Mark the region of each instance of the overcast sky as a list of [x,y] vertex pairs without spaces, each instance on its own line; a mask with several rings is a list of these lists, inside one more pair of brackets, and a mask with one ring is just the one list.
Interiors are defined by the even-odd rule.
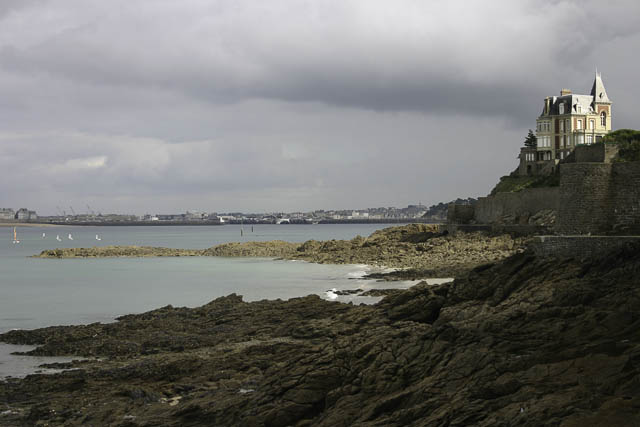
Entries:
[[516,168],[519,148],[541,110],[545,96],[558,94],[563,86],[582,94],[590,91],[596,66],[601,73],[613,107],[613,128],[640,128],[640,91],[637,54],[640,49],[640,1],[581,1],[275,0],[0,0],[0,207],[28,207],[42,214],[56,214],[56,208],[108,212],[146,213],[254,211],[258,212],[430,204],[462,197],[486,195],[499,177]]

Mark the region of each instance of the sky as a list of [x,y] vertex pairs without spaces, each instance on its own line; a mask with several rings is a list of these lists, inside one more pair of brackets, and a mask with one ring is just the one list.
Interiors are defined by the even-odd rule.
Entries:
[[287,0],[0,0],[0,207],[35,209],[44,216],[64,210],[131,213],[228,212],[282,212],[426,204],[487,195],[499,178],[517,168],[519,149],[542,108],[544,96],[558,95],[562,87],[589,94],[597,66],[611,100],[613,128],[640,128],[640,87],[637,83],[640,45],[640,1],[575,1]]

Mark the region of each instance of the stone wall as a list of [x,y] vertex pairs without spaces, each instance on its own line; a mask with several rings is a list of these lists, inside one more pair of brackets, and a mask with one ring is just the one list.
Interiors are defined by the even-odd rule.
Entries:
[[562,201],[557,218],[556,231],[561,234],[640,234],[640,162],[606,164],[598,163],[578,163],[561,165],[560,197]]
[[475,208],[475,221],[479,223],[494,223],[506,216],[514,216],[516,220],[526,225],[528,217],[533,215],[542,210],[558,210],[560,202],[560,194],[559,187],[545,187],[543,188],[533,188],[511,193],[498,193],[493,196],[479,198]]
[[640,234],[640,162],[625,162],[621,163],[614,163],[612,170],[612,191],[611,200],[613,204],[611,207],[612,222],[611,229],[612,234]]
[[476,232],[483,232],[490,233],[495,235],[508,234],[514,237],[518,237],[538,235],[544,235],[548,234],[552,231],[551,227],[531,225],[519,225],[497,224],[438,224],[438,232],[446,232],[450,234],[455,234],[459,232],[471,233]]
[[640,235],[640,162],[608,162],[617,148],[608,149],[606,144],[581,147],[575,153],[577,160],[602,158],[604,162],[592,163],[579,162],[573,163],[564,163],[560,165],[560,186],[528,189],[512,193],[502,193],[482,198],[473,206],[453,205],[449,207],[449,224],[530,224],[549,225],[554,221],[539,221],[539,218],[530,218],[540,212],[539,217],[544,218],[548,211],[556,212],[554,232],[563,235]]
[[571,257],[582,258],[596,256],[611,249],[632,243],[640,243],[640,236],[535,236],[528,245],[537,255],[557,257]]
[[618,146],[609,144],[597,143],[598,144],[584,145],[577,146],[574,151],[575,154],[574,161],[578,163],[610,163],[617,154],[618,152]]
[[610,213],[612,204],[611,195],[611,176],[612,164],[592,163],[574,163],[560,165],[560,197],[562,201],[559,208],[556,225],[556,230],[562,234],[604,234],[610,229]]

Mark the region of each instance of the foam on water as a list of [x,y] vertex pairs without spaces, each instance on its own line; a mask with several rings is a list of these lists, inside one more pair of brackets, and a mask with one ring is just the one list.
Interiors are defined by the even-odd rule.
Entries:
[[371,271],[371,267],[369,265],[363,264],[353,264],[351,265],[355,270],[348,273],[348,277],[352,278],[357,279],[361,278],[367,275]]

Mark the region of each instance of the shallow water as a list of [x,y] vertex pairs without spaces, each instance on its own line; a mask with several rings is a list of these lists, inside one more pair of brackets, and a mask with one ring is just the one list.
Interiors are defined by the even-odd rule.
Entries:
[[[361,279],[371,269],[365,265],[335,265],[256,258],[232,258],[210,257],[67,259],[43,259],[30,257],[46,249],[61,247],[82,247],[116,245],[142,245],[200,249],[231,241],[274,240],[301,242],[308,240],[350,239],[358,235],[369,236],[373,231],[389,226],[382,224],[329,224],[323,225],[255,225],[242,227],[238,225],[212,226],[17,227],[19,244],[13,244],[13,228],[0,228],[0,332],[16,329],[28,329],[56,325],[112,321],[119,315],[142,312],[168,305],[193,307],[203,305],[218,297],[234,293],[242,295],[246,301],[281,298],[285,299],[313,294],[329,299],[326,291],[332,289],[407,288],[416,282],[379,282]],[[0,343],[0,378],[34,372],[36,364],[50,362],[46,359],[6,355],[23,349]],[[374,303],[382,298],[350,296],[338,296],[337,302]]]
[[18,227],[19,244],[13,244],[13,229],[0,227],[0,332],[18,328],[33,328],[59,324],[73,324],[112,320],[118,315],[141,312],[170,304],[176,306],[196,306],[204,304],[217,297],[236,292],[244,296],[245,300],[288,298],[313,294],[323,295],[327,289],[357,287],[357,280],[349,280],[363,274],[366,266],[326,265],[258,258],[187,257],[173,258],[38,259],[29,257],[45,249],[60,247],[81,247],[115,245],[144,245],[200,249],[231,241],[270,240],[278,239],[301,242],[306,240],[349,239],[359,234],[366,236],[385,225],[256,225],[243,227],[231,225],[217,226],[89,227]]
[[0,343],[0,380],[9,377],[20,378],[33,373],[53,373],[61,371],[57,369],[49,369],[41,368],[40,365],[48,363],[62,363],[71,361],[75,358],[69,357],[46,357],[18,355],[10,354],[16,352],[26,352],[35,348],[35,346],[11,345]]

